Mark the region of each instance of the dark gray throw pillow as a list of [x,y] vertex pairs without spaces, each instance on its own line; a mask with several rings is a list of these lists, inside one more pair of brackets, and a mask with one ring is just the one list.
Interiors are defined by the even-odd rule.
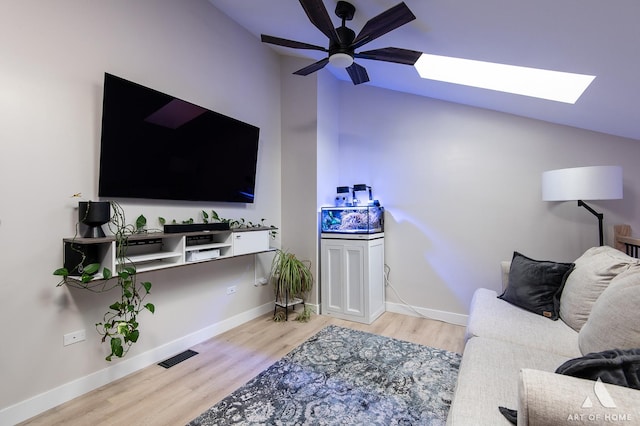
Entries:
[[498,297],[512,304],[537,314],[544,316],[553,320],[557,320],[559,316],[560,295],[565,282],[574,267],[574,263],[562,263],[550,261],[540,261],[529,258],[515,251],[513,255],[509,272],[508,285],[503,294]]

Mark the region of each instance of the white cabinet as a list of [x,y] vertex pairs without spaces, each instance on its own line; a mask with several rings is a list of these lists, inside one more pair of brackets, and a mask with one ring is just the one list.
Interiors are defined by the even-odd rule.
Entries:
[[321,243],[321,291],[322,313],[339,318],[370,324],[385,311],[384,258],[384,233],[362,235],[364,234],[349,235],[322,234]]

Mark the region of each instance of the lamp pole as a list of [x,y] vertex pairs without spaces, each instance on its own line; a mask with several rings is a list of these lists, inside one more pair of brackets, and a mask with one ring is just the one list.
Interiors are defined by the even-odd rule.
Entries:
[[603,213],[598,213],[592,208],[583,201],[579,200],[577,201],[579,208],[580,206],[584,207],[590,212],[598,218],[599,224],[599,242],[600,246],[604,246],[603,239]]

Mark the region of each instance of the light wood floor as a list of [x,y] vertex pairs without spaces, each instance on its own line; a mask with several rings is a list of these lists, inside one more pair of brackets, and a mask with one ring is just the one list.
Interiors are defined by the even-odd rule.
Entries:
[[307,323],[292,321],[276,323],[271,320],[271,314],[260,317],[193,347],[199,354],[168,369],[155,365],[146,368],[75,399],[22,423],[24,425],[184,425],[246,382],[327,325],[333,324],[461,353],[463,349],[464,327],[436,321],[387,312],[370,325],[340,320],[331,317],[313,315],[311,321]]

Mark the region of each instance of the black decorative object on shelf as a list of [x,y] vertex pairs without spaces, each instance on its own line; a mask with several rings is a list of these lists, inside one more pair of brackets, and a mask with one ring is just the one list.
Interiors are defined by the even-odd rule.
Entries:
[[94,238],[105,237],[105,234],[102,228],[103,225],[109,222],[111,215],[111,205],[109,201],[89,201],[87,202],[79,202],[79,207],[78,214],[79,222],[87,226],[87,229],[82,234],[83,237],[88,238]]
[[230,230],[230,226],[229,223],[223,222],[218,222],[214,223],[202,223],[180,224],[164,224],[164,233],[182,233],[189,232],[216,231],[221,231]]

